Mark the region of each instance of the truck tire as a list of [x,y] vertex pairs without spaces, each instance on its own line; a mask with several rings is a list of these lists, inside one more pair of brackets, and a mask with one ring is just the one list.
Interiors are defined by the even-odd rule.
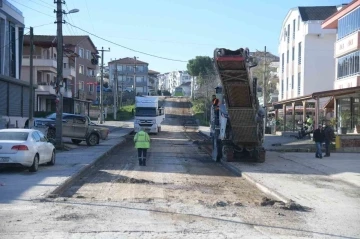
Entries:
[[88,146],[93,146],[97,145],[97,144],[99,140],[99,136],[97,134],[93,133],[92,133],[87,137],[86,142]]
[[83,141],[81,140],[75,139],[71,139],[72,143],[78,145]]

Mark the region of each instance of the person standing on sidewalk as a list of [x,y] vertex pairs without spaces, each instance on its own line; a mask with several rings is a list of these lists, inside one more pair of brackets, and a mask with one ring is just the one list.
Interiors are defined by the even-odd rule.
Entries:
[[146,133],[142,127],[139,132],[135,134],[134,138],[135,148],[137,149],[138,153],[139,165],[142,166],[146,166],[146,161],[147,149],[151,148],[150,147],[150,138],[147,132]]
[[321,148],[323,141],[324,143],[325,136],[324,131],[321,124],[319,124],[317,129],[314,131],[313,138],[314,142],[315,140],[316,148],[316,158],[322,158],[322,148]]
[[330,125],[328,124],[330,123],[326,123],[324,130],[325,147],[325,153],[324,157],[330,157],[330,145],[334,137],[335,136],[334,131]]

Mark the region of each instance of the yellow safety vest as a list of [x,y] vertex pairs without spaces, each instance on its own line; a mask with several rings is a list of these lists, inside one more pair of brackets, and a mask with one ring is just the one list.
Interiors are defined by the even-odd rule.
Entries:
[[150,139],[149,135],[145,132],[144,131],[140,131],[134,136],[135,148],[146,148],[146,149],[150,148]]

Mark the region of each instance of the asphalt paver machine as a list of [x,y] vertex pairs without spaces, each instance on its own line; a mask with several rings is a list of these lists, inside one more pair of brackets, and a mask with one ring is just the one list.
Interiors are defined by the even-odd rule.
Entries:
[[251,68],[257,65],[256,59],[251,56],[248,48],[241,48],[235,51],[222,48],[214,50],[214,67],[222,84],[215,88],[217,98],[220,100],[218,106],[211,106],[211,129],[210,134],[212,138],[213,149],[212,156],[213,160],[235,161],[243,159],[248,159],[258,162],[265,162],[265,150],[263,146],[264,134],[264,110],[259,104],[257,96],[257,79],[252,79],[251,74]]

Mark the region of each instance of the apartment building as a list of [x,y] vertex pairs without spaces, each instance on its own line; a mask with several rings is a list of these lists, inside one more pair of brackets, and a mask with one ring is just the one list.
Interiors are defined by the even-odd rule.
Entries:
[[[54,36],[35,35],[33,43],[34,44],[33,63],[33,76],[34,82],[37,86],[35,92],[34,107],[34,111],[51,112],[56,112],[56,102],[55,104],[56,95],[55,86],[57,78],[57,48],[56,37]],[[74,83],[76,76],[75,63],[75,59],[78,55],[72,51],[65,48],[64,50],[63,65],[63,78],[60,83],[61,87],[60,90],[63,96],[63,112],[68,113],[74,113],[74,108],[72,86]],[[24,38],[23,47],[22,74],[21,79],[26,82],[30,82],[30,36],[26,35]]]
[[29,83],[20,80],[22,74],[21,69],[23,48],[22,45],[24,33],[24,18],[22,12],[20,11],[6,0],[2,0],[0,6],[0,45],[2,46],[0,50],[0,128],[13,127],[23,127],[26,120],[29,114],[29,96],[30,92],[29,87]]
[[148,72],[149,80],[149,87],[148,85],[149,93],[152,95],[157,95],[157,91],[159,88],[159,82],[158,75],[161,73],[153,70],[149,70]]
[[280,84],[279,101],[310,94],[317,91],[329,90],[333,88],[333,77],[335,73],[334,64],[334,43],[336,40],[336,31],[333,29],[323,29],[321,25],[325,19],[338,11],[341,6],[314,6],[312,7],[297,7],[290,9],[283,22],[281,33],[279,39],[279,44],[278,51],[280,58],[280,63],[279,80]]
[[170,93],[173,93],[176,87],[188,82],[191,82],[191,77],[188,73],[187,71],[171,71],[167,76],[169,83],[169,89]]
[[78,55],[75,59],[76,77],[73,85],[72,90],[74,101],[74,109],[75,113],[84,113],[85,109],[88,107],[89,103],[95,101],[97,98],[96,89],[97,81],[96,76],[99,69],[98,60],[99,62],[99,57],[97,49],[89,36],[85,35],[80,36],[64,36],[63,41],[66,49],[70,51],[74,52]]
[[[335,45],[335,55],[334,53],[335,61],[333,67],[336,69],[332,79],[334,79],[333,84],[334,89],[340,89],[356,87],[360,87],[360,7],[360,0],[354,0],[345,7],[331,16],[322,23],[322,28],[337,31],[337,35]],[[336,112],[336,118],[340,118],[340,127],[345,127],[353,130],[356,126],[360,126],[360,93],[354,93],[335,97],[334,107]]]
[[[112,86],[115,79],[115,75],[117,74],[118,80],[118,86],[123,85],[124,89],[135,89],[136,94],[143,95],[147,95],[149,91],[149,76],[148,63],[139,60],[135,58],[126,57],[111,61],[108,63],[109,69],[109,73],[110,85]],[[117,71],[115,70],[117,66]]]
[[170,91],[170,89],[169,84],[170,86],[169,78],[169,74],[170,74],[168,71],[167,73],[159,74],[158,76],[159,84],[158,89],[163,91],[167,90],[165,91]]

